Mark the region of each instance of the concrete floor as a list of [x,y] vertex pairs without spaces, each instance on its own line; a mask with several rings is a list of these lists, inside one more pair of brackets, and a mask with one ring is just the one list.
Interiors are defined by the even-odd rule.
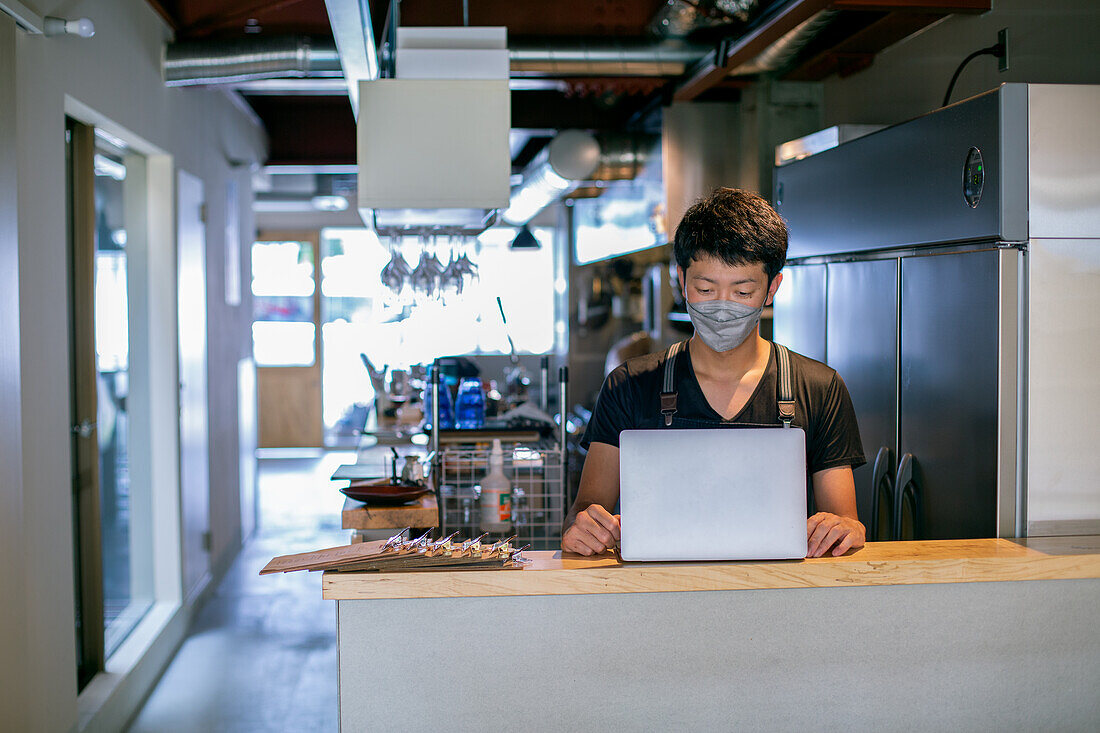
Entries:
[[258,528],[207,603],[197,614],[189,635],[129,730],[135,733],[165,733],[207,731],[223,733],[337,731],[337,663],[334,602],[321,599],[320,574],[302,572],[260,577],[257,573],[271,557],[348,543],[348,531],[340,529],[340,510],[344,498],[328,479],[338,465],[355,461],[355,452],[331,452],[321,456],[305,458],[264,458],[259,461]]

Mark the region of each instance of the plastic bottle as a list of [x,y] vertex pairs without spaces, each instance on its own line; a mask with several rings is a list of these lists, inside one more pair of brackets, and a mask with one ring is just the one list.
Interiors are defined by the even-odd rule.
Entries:
[[468,378],[461,381],[455,405],[456,428],[461,429],[477,429],[483,426],[485,418],[485,398],[480,379],[474,378]]
[[[455,417],[449,388],[445,380],[441,379],[439,387],[440,399],[439,416],[440,428],[444,430],[450,430],[455,428]],[[424,424],[430,424],[432,415],[432,389],[430,381],[424,391]]]
[[494,439],[489,459],[489,473],[482,479],[479,503],[481,516],[480,529],[485,532],[496,533],[508,532],[512,523],[511,510],[511,502],[512,486],[503,471],[503,456],[500,439]]

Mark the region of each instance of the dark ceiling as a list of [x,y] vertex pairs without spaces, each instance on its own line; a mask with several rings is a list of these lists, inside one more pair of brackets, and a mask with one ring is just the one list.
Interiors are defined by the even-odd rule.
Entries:
[[[507,26],[510,40],[548,46],[578,39],[625,43],[654,42],[671,5],[699,14],[688,34],[669,34],[714,50],[679,76],[556,76],[557,89],[512,91],[512,128],[532,130],[528,144],[520,146],[513,164],[521,168],[546,140],[547,131],[566,128],[617,129],[651,126],[661,105],[677,100],[735,100],[752,78],[729,78],[728,71],[751,59],[800,23],[825,10],[834,11],[827,27],[813,38],[776,76],[789,79],[812,80],[855,73],[869,65],[877,52],[950,13],[987,11],[991,0],[688,0],[467,0],[468,21],[471,26]],[[244,93],[245,98],[263,122],[270,138],[269,164],[323,165],[355,163],[355,124],[347,95]],[[325,0],[147,0],[174,28],[177,42],[246,39],[294,34],[332,40]],[[463,26],[462,0],[400,0],[400,26]],[[377,47],[383,47],[391,0],[368,0]],[[752,10],[738,17],[730,14],[739,4]]]

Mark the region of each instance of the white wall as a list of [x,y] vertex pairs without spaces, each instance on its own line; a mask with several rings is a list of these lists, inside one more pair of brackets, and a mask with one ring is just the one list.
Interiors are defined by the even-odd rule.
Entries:
[[[251,301],[246,295],[239,307],[225,306],[223,295],[225,186],[235,176],[241,193],[242,233],[252,231],[248,171],[232,168],[228,159],[263,160],[265,142],[260,128],[221,93],[164,88],[160,71],[161,48],[170,34],[162,20],[141,0],[78,1],[25,3],[41,14],[92,18],[98,31],[93,39],[47,38],[15,32],[15,144],[18,191],[18,289],[19,339],[17,348],[7,348],[14,335],[10,304],[0,302],[0,412],[21,421],[13,440],[4,432],[0,458],[7,457],[11,445],[21,452],[21,471],[0,460],[5,481],[0,516],[18,519],[16,532],[3,531],[5,569],[16,568],[21,575],[0,594],[0,627],[22,631],[29,653],[0,657],[4,678],[14,671],[28,691],[17,700],[10,714],[27,718],[19,730],[38,731],[70,730],[77,724],[74,638],[71,481],[69,446],[70,391],[66,265],[64,126],[66,108],[100,115],[116,124],[117,130],[173,157],[176,166],[203,178],[209,199],[208,237],[210,346],[211,500],[214,564],[223,566],[239,541],[236,364],[247,351]],[[0,215],[0,227],[10,227],[10,204],[5,204],[4,187],[11,166],[4,167],[5,120],[4,81],[12,66],[1,56],[9,50],[10,21],[3,15],[0,39]],[[8,279],[17,261],[6,230],[0,233],[0,278]],[[157,314],[161,326],[174,331],[174,312]],[[13,384],[20,391],[21,405],[13,409],[7,404]],[[171,252],[175,242],[164,236],[154,245]],[[241,269],[248,274],[247,246],[242,248]],[[12,288],[0,286],[0,299],[11,299]],[[11,354],[19,354],[19,364],[11,364]]]
[[28,727],[27,712],[21,703],[27,696],[27,681],[20,666],[6,660],[24,660],[28,654],[25,635],[27,620],[23,604],[26,584],[23,569],[25,555],[24,530],[22,525],[23,503],[22,443],[20,425],[21,413],[21,373],[19,360],[20,316],[18,293],[18,274],[16,167],[15,54],[16,32],[14,21],[0,13],[0,558],[0,586],[3,590],[0,600],[0,706],[6,726],[22,731]]
[[954,69],[971,52],[996,43],[999,29],[1009,28],[1009,71],[998,73],[996,59],[988,55],[973,60],[961,74],[951,98],[955,102],[1007,82],[1056,83],[1100,83],[1100,3],[1092,0],[994,0],[992,10],[980,16],[956,15],[878,54],[871,67],[844,80],[835,76],[825,82],[825,126],[844,123],[894,124],[939,108]]

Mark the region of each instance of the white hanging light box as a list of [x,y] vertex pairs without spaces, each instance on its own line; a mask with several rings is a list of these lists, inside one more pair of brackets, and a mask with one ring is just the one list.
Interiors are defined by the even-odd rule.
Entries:
[[510,105],[506,28],[399,28],[398,33],[397,78],[360,82],[358,127],[359,207],[365,220],[385,232],[422,230],[437,227],[449,230],[481,230],[491,222],[495,211],[509,205],[511,163],[509,145]]

